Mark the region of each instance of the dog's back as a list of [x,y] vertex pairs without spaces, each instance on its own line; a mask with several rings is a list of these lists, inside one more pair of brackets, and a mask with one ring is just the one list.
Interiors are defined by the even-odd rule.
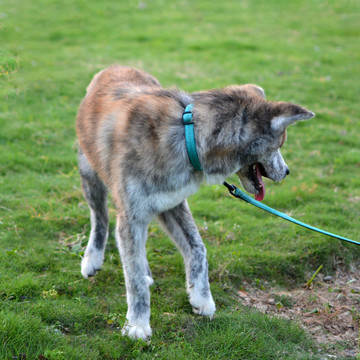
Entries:
[[148,101],[155,91],[161,91],[162,87],[156,78],[140,70],[121,66],[113,66],[96,74],[87,89],[87,93],[80,106],[77,117],[76,130],[80,146],[94,169],[109,186],[110,180],[110,167],[114,153],[125,153],[130,151],[128,139],[136,140],[133,132],[142,138],[142,145],[146,146],[145,141],[149,138],[147,128],[151,123],[151,119],[161,118],[157,112],[161,108],[163,112],[169,107],[170,98],[157,97],[157,101]]
[[77,117],[76,128],[80,143],[93,132],[95,126],[98,126],[97,122],[101,122],[104,116],[118,109],[119,105],[124,106],[125,99],[140,93],[162,88],[160,84],[156,78],[140,70],[121,66],[112,66],[96,74],[87,88],[87,93],[80,106]]
[[95,92],[95,93],[100,91],[102,93],[108,91],[109,93],[115,88],[131,87],[135,88],[158,87],[162,87],[158,80],[154,77],[140,70],[128,67],[117,65],[115,65],[101,71],[95,75],[93,79],[87,88],[87,95],[90,95]]

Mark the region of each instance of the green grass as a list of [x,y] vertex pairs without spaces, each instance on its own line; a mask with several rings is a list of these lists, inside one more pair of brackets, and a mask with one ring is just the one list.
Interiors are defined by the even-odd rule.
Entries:
[[212,323],[192,314],[184,288],[184,271],[180,255],[154,222],[149,229],[148,257],[155,279],[152,294],[151,320],[154,334],[150,343],[122,338],[120,330],[125,320],[126,306],[124,282],[119,258],[112,235],[109,242],[104,269],[92,281],[81,279],[80,259],[89,231],[88,210],[82,196],[77,168],[74,123],[77,108],[94,73],[110,64],[119,63],[141,68],[153,74],[167,87],[176,86],[188,91],[225,86],[232,83],[257,83],[265,89],[268,99],[290,101],[303,105],[316,113],[315,119],[290,128],[283,154],[292,172],[286,181],[276,184],[268,182],[265,203],[313,225],[359,241],[360,193],[360,166],[358,84],[360,69],[358,65],[360,3],[354,0],[334,1],[317,0],[307,1],[260,1],[150,0],[143,1],[47,0],[29,1],[3,0],[0,13],[0,245],[0,359],[11,359],[25,353],[28,359],[38,359],[40,354],[50,359],[320,359],[315,344],[296,324],[244,309],[233,296],[237,289],[244,288],[244,280],[257,284],[267,280],[283,286],[298,286],[321,265],[330,273],[340,262],[349,265],[358,261],[360,252],[356,247],[303,230],[231,198],[222,186],[204,187],[188,201],[208,249],[211,284],[218,311]]

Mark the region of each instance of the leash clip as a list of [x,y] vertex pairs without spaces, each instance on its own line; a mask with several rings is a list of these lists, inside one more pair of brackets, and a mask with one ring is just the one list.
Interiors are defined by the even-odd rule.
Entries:
[[229,183],[225,182],[223,182],[223,185],[226,186],[227,190],[228,188],[229,193],[235,197],[239,197],[235,194],[236,186],[232,184],[230,185]]

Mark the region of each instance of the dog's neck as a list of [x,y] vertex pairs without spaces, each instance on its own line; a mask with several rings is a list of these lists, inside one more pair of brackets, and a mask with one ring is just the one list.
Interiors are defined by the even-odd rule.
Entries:
[[234,130],[237,126],[232,126],[236,119],[228,119],[227,110],[217,106],[216,102],[209,102],[207,92],[192,93],[193,99],[193,119],[197,153],[205,176],[209,184],[220,183],[227,177],[238,171],[240,166],[239,145],[239,141]]

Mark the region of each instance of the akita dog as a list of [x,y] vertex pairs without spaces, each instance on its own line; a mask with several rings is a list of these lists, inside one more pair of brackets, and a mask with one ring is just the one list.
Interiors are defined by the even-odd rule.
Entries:
[[[90,208],[91,230],[89,241],[81,263],[81,273],[86,278],[94,276],[103,264],[105,247],[108,236],[107,188],[111,191],[117,212],[117,219],[115,235],[122,262],[126,285],[128,309],[123,333],[133,338],[148,338],[152,332],[149,324],[150,312],[150,295],[149,286],[154,282],[146,257],[147,226],[154,216],[181,252],[185,263],[187,292],[195,313],[212,318],[215,312],[215,305],[210,291],[206,250],[189,209],[186,198],[197,191],[203,181],[213,184],[223,182],[225,178],[236,173],[245,189],[259,200],[264,197],[265,191],[262,175],[278,182],[289,174],[289,170],[279,150],[286,138],[286,127],[295,121],[312,118],[315,114],[293,103],[266,101],[263,89],[255,85],[232,85],[220,90],[201,91],[190,94],[176,89],[164,90],[156,78],[140,70],[119,66],[113,66],[95,75],[79,108],[76,126],[79,148],[78,158],[83,191]],[[184,108],[193,103],[192,117],[197,155],[202,170],[193,168],[187,151],[183,118]]]

